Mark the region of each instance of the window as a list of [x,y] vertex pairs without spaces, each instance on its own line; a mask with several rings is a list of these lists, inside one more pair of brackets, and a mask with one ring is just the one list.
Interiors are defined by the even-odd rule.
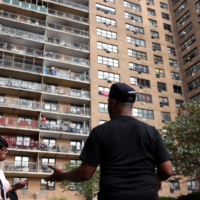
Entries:
[[18,167],[28,167],[29,165],[29,157],[23,156],[15,156],[15,166]]
[[110,7],[99,4],[96,3],[96,10],[98,10],[102,11],[106,14],[110,13],[111,14],[115,14],[115,9]]
[[160,7],[168,11],[168,7],[167,4],[160,2]]
[[198,94],[190,98],[191,101],[199,101],[200,99],[200,93],[198,93]]
[[130,13],[126,12],[123,14],[125,14],[125,18],[132,19],[134,22],[138,21],[136,22],[141,22],[142,24],[143,21],[141,16]]
[[116,20],[111,19],[99,16],[96,16],[96,20],[97,22],[105,24],[107,26],[111,25],[112,26],[116,27]]
[[169,30],[167,31],[172,32],[171,27],[172,26],[164,23],[163,25],[165,30]]
[[154,63],[156,64],[161,63],[159,64],[163,64],[163,61],[161,56],[154,55]]
[[183,11],[186,6],[187,8],[188,3],[187,5],[187,1],[185,1],[175,10],[174,11],[175,16],[176,16]]
[[134,11],[137,10],[137,11],[141,11],[141,6],[137,4],[132,3],[127,1],[124,1],[124,6],[130,8]]
[[166,42],[167,41],[173,43],[174,43],[173,36],[167,35],[165,35]]
[[51,149],[55,149],[56,147],[56,140],[55,139],[51,139],[43,138],[43,142],[47,147]]
[[156,76],[159,77],[165,77],[165,74],[163,69],[156,69]]
[[69,187],[70,190],[73,191],[78,191],[79,189],[79,187],[78,187],[76,182],[70,182]]
[[195,75],[195,72],[199,70],[200,70],[200,61],[199,61],[187,69],[185,70],[186,74],[186,78],[187,77],[191,75]]
[[73,153],[79,153],[77,152],[81,150],[81,143],[83,143],[79,140],[80,141],[71,140],[70,143],[70,149],[72,152]]
[[176,21],[176,24],[178,28],[181,24],[183,25],[185,22],[190,16],[190,14],[188,10],[183,16]]
[[193,190],[197,189],[196,181],[194,180],[191,180],[187,181],[187,184],[188,190]]
[[97,48],[103,50],[104,50],[108,53],[113,52],[114,53],[118,53],[118,46],[113,45],[105,43],[99,42],[97,42]]
[[167,91],[166,84],[164,83],[158,82],[157,84],[158,90],[163,91]]
[[189,91],[194,90],[192,89],[197,89],[198,87],[199,85],[200,87],[200,77],[197,78],[189,83],[188,82],[188,87]]
[[101,64],[114,67],[119,67],[119,60],[111,58],[100,56],[98,56],[98,63]]
[[[23,182],[23,180],[27,180],[29,179],[25,178],[14,177],[13,180],[13,184],[11,185],[14,185],[18,183],[22,180]],[[23,189],[27,189],[28,187],[28,183],[27,181],[27,185],[23,187]]]
[[117,33],[115,32],[110,31],[98,28],[97,29],[97,35],[102,36],[109,39],[109,38],[113,39],[117,39]]
[[187,35],[187,33],[191,31],[193,28],[192,22],[190,23],[183,29],[178,33],[179,37],[180,40],[183,36]]
[[155,31],[150,30],[151,36],[152,39],[157,38],[159,39],[159,33]]
[[98,71],[98,78],[100,79],[112,81],[119,82],[120,80],[120,75],[118,74],[111,73],[102,71]]
[[198,49],[196,48],[192,50],[183,57],[183,61],[184,63],[185,64],[190,61],[192,61],[192,57],[193,58],[198,55]]
[[156,43],[152,43],[152,47],[153,51],[159,50],[160,51],[161,51],[161,47],[160,44]]
[[147,103],[152,103],[152,96],[147,94],[137,93],[136,94],[136,101],[139,101]]
[[[179,183],[179,181],[174,181],[176,182],[170,182],[169,185],[170,189],[175,190],[180,190]],[[171,193],[171,190],[170,191]]]
[[99,112],[104,113],[108,113],[108,104],[104,103],[99,103]]
[[129,69],[136,71],[145,73],[149,73],[148,66],[146,66],[134,63],[129,63]]
[[18,123],[19,125],[20,121],[28,121],[29,126],[30,125],[32,120],[32,117],[26,116],[20,116],[22,115],[18,116]]
[[182,94],[182,88],[179,86],[173,85],[174,93],[177,93]]
[[19,146],[26,148],[26,147],[29,148],[30,141],[30,137],[24,136],[25,137],[21,136],[17,136],[16,139],[16,145]]
[[147,7],[148,14],[149,16],[154,15],[152,16],[156,16],[156,14],[155,10],[148,8]]
[[181,0],[172,0],[173,6]]
[[176,56],[175,49],[176,48],[168,47],[167,48],[169,54],[174,54],[172,55]]
[[169,106],[168,98],[164,97],[159,97],[159,100],[160,104],[167,106]]
[[179,100],[175,99],[176,107],[179,108],[181,107],[184,102],[183,100]]
[[146,46],[145,41],[145,40],[140,39],[129,36],[127,36],[127,42],[130,43],[135,44],[137,46],[144,46],[145,47]]
[[169,58],[169,62],[170,66],[177,67],[178,67],[178,64],[176,60],[170,59]]
[[44,109],[46,110],[57,111],[58,106],[57,103],[58,102],[50,101],[45,100],[44,105]]
[[4,94],[0,94],[0,104],[4,104],[5,96]]
[[167,121],[171,121],[170,113],[166,112],[161,112],[161,118],[163,122]]
[[130,81],[131,85],[135,85],[143,87],[147,87],[150,88],[150,81],[148,80],[138,78],[130,77]]
[[55,190],[55,182],[50,183],[50,181],[47,181],[47,182],[43,179],[41,179],[40,189],[43,190]]
[[100,120],[99,123],[99,125],[101,125],[107,122],[108,121],[103,120]]
[[172,79],[179,80],[180,80],[180,76],[179,73],[171,72],[171,75]]
[[104,92],[109,93],[110,92],[110,88],[105,87],[101,86],[98,87],[99,93],[100,94],[102,93],[100,92]]
[[198,12],[200,9],[200,1],[199,1],[195,4],[196,6],[196,11]]
[[189,48],[191,44],[193,44],[196,40],[195,39],[195,35],[192,35],[191,37],[181,44],[181,49],[182,51]]
[[170,14],[162,13],[162,18],[168,20],[170,20],[169,15]]
[[115,0],[104,0],[107,2],[115,3]]
[[158,25],[157,26],[157,21],[155,20],[149,19],[149,23],[150,27],[157,27]]
[[143,118],[154,119],[154,115],[152,110],[147,110],[143,109],[133,108],[133,116],[136,117]]
[[137,58],[138,60],[143,59],[143,60],[147,60],[147,54],[145,52],[137,51],[132,49],[128,49],[128,54],[129,56]]
[[146,4],[149,5],[154,5],[154,0],[146,0]]
[[141,27],[136,26],[128,24],[126,24],[126,30],[130,30],[131,31],[135,33],[133,34],[138,34],[136,33],[140,34],[144,34],[144,29]]
[[48,164],[49,164],[53,166],[55,166],[55,159],[53,158],[42,158],[41,161],[42,168],[45,166],[46,169]]
[[71,166],[79,166],[83,163],[82,162],[81,160],[70,160]]

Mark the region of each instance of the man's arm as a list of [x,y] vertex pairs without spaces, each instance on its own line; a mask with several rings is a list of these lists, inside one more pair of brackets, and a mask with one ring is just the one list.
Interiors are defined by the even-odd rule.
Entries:
[[73,182],[80,182],[88,180],[91,178],[96,170],[96,167],[92,165],[85,161],[83,161],[80,167],[78,167],[68,172],[65,172],[58,168],[52,167],[54,166],[49,165],[49,169],[50,168],[54,170],[54,173],[50,176],[44,179],[46,181],[55,182],[53,181],[60,182],[66,180]]
[[157,166],[157,174],[156,174],[158,182],[159,181],[165,181],[170,178],[173,174],[172,163],[169,159],[168,161],[161,163],[158,165]]

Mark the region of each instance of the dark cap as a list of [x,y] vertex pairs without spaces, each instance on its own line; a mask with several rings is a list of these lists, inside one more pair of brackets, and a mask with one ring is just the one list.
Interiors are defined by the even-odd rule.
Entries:
[[116,100],[117,101],[123,102],[126,103],[134,103],[135,101],[136,93],[134,89],[128,85],[124,83],[116,83],[111,86],[110,92],[109,94],[105,92],[101,92],[101,94],[102,94]]

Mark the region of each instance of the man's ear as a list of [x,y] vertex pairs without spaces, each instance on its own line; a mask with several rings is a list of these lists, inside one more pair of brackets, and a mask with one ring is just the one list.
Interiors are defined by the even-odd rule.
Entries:
[[116,100],[114,99],[112,99],[112,108],[115,108],[117,104]]

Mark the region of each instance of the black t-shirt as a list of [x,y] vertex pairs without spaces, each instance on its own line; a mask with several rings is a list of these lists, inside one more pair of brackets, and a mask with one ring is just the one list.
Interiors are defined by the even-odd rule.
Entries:
[[158,200],[158,194],[156,189],[157,183],[155,176],[155,165],[156,165],[171,159],[161,136],[159,132],[153,127],[141,122],[133,117],[127,116],[119,116],[102,125],[95,127],[88,138],[79,159],[87,162],[96,167],[100,164],[101,169],[100,186],[100,191],[98,195],[98,200]]

